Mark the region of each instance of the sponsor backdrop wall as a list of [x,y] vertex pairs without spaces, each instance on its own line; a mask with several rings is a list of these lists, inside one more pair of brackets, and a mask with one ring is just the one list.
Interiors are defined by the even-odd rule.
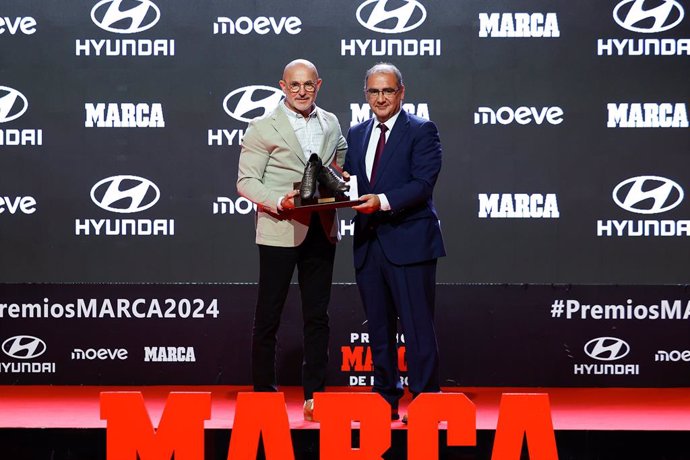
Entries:
[[[0,255],[0,383],[249,383],[249,342],[258,271],[252,204],[235,192],[238,156],[247,120],[264,114],[281,100],[278,84],[285,63],[300,56],[315,62],[324,81],[317,103],[338,116],[343,130],[371,116],[363,96],[363,72],[377,61],[392,61],[402,70],[406,85],[405,110],[437,122],[444,150],[444,162],[435,197],[449,256],[439,261],[438,324],[444,382],[449,385],[690,386],[689,271],[690,206],[684,191],[690,183],[690,136],[687,107],[690,97],[690,22],[686,0],[475,1],[369,0],[348,2],[125,0],[55,2],[5,0],[0,9]],[[372,374],[366,331],[351,264],[351,210],[339,212],[344,236],[337,253],[332,304],[331,384],[367,385]],[[290,295],[281,332],[280,373],[283,383],[299,384],[300,329],[299,294]],[[401,335],[401,369],[405,369],[404,339]]]

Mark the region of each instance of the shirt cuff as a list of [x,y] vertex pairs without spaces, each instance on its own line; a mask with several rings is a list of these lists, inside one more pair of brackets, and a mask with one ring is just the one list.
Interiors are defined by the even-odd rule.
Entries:
[[379,194],[377,195],[380,201],[380,210],[383,211],[390,211],[391,207],[385,195],[386,194]]
[[279,196],[276,205],[276,209],[279,211],[283,211],[283,209],[281,205],[281,203],[284,197],[284,195],[280,195],[282,196]]

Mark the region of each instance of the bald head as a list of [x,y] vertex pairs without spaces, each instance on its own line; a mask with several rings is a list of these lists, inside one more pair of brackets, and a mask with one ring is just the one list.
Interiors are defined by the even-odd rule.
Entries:
[[319,79],[317,69],[314,64],[307,60],[303,59],[295,59],[286,65],[284,69],[283,76],[283,81],[288,81],[287,76],[291,75],[294,71],[298,69],[302,69],[306,70],[314,75],[315,80]]
[[318,75],[318,72],[314,64],[304,59],[296,59],[287,64],[284,70],[283,78],[279,83],[285,95],[284,103],[287,108],[306,117],[314,110],[316,97],[322,82]]

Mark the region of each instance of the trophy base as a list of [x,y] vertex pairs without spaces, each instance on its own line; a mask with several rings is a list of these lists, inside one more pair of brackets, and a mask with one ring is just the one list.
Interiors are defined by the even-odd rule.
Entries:
[[[305,201],[298,195],[294,196],[295,209],[324,210],[355,206],[363,202],[357,199],[356,177],[353,176],[350,180],[350,190],[345,193],[336,193],[320,185],[314,197]],[[301,183],[297,182],[293,184],[295,190],[299,190]]]

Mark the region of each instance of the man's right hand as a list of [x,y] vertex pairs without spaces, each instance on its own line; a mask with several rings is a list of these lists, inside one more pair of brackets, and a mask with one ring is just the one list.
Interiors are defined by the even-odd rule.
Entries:
[[299,192],[298,190],[293,190],[289,192],[281,199],[280,206],[282,210],[288,210],[295,209],[295,205],[294,198]]

